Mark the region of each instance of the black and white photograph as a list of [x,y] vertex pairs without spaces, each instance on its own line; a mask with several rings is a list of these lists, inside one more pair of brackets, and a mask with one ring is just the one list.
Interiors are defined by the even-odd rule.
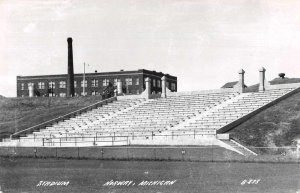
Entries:
[[300,0],[0,0],[0,193],[300,193]]

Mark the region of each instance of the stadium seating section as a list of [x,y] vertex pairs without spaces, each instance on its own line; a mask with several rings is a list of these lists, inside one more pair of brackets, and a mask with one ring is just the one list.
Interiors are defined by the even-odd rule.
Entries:
[[[294,90],[296,88],[287,88],[283,89],[275,89],[262,92],[241,93],[235,92],[214,92],[177,95],[171,95],[166,98],[148,99],[139,98],[133,99],[118,100],[98,108],[83,113],[70,119],[64,120],[40,130],[11,141],[17,141],[19,146],[48,146],[52,147],[83,146],[97,146],[126,145],[133,144],[137,141],[147,144],[150,144],[146,142],[152,141],[155,146],[155,139],[159,139],[160,142],[172,139],[181,140],[189,138],[194,139],[200,139],[204,137],[217,139],[217,132],[221,129],[268,104]],[[225,143],[237,149],[241,149],[236,142],[227,140]],[[249,153],[248,150],[243,152]],[[180,136],[185,137],[181,139]]]

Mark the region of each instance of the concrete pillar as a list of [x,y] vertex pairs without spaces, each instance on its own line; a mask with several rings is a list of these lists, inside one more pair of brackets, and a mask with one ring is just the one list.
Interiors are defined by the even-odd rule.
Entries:
[[164,75],[161,79],[162,83],[161,84],[162,88],[162,92],[161,96],[162,98],[166,98],[166,78]]
[[119,80],[117,82],[117,93],[118,95],[122,95],[123,93],[122,86],[122,82],[123,81]]
[[72,42],[72,38],[68,37],[70,38],[67,38],[68,46],[68,68],[67,85],[67,96],[69,97],[73,97],[75,92],[74,85],[74,77],[73,60],[73,55]]
[[239,72],[239,81],[237,85],[237,88],[238,92],[242,92],[241,93],[245,92],[245,71],[242,69],[240,69]]
[[265,82],[266,84],[265,73],[266,69],[263,67],[262,66],[259,70],[259,91],[265,91],[265,85],[266,87]]
[[29,86],[28,87],[29,93],[29,97],[34,97],[34,87],[35,86],[31,85]]
[[238,73],[239,73],[239,81],[234,87],[238,92],[243,93],[245,92],[245,90],[244,77],[245,71],[242,69],[240,69]]
[[149,77],[148,76],[145,80],[146,90],[145,88],[145,92],[149,97],[151,94],[151,81]]
[[142,98],[150,99],[151,95],[151,80],[148,76],[146,79],[145,77],[145,85],[146,87],[145,90],[140,94],[144,97]]

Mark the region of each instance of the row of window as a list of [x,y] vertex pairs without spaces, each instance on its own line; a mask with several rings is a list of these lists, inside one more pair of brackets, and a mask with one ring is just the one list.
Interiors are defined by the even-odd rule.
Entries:
[[[45,83],[43,82],[38,82],[38,89],[45,89]],[[66,81],[60,81],[59,84],[59,88],[66,88]],[[55,82],[49,82],[48,84],[49,88],[55,88]],[[30,87],[34,87],[34,83],[29,82],[27,85],[28,85],[28,89]],[[25,83],[21,83],[21,90],[25,90]]]
[[[56,97],[57,96],[62,97],[66,97],[66,93],[60,93],[57,95],[54,93],[49,93],[49,97]],[[81,92],[80,95],[77,93],[75,93],[75,96],[86,96],[87,94],[87,92]],[[92,93],[92,97],[93,96],[99,95],[98,91],[92,91],[91,95]]]
[[[58,97],[56,96],[62,97],[66,97],[66,93],[62,92],[57,94],[52,92],[48,93],[48,96],[51,97]],[[75,91],[75,96],[86,96],[87,94],[87,92],[76,93]],[[173,92],[176,88],[176,84],[175,83],[171,83],[171,89]],[[133,91],[135,90],[131,90],[130,94],[140,94],[140,91],[139,90]],[[101,94],[97,91],[92,91],[91,94],[93,96],[99,95]],[[169,88],[170,83],[168,81],[166,86]],[[51,81],[49,84],[53,85]],[[24,97],[24,95],[21,96]]]
[[[160,80],[152,79],[152,83],[153,87],[156,87],[161,88],[161,82]],[[99,80],[95,79],[91,81],[91,87],[98,87],[98,81]],[[52,81],[48,83],[48,88],[53,89],[57,86],[56,85],[55,82]],[[38,82],[38,89],[45,89],[45,82]],[[60,81],[59,84],[59,88],[66,88],[66,81]],[[128,85],[132,85],[132,78],[126,78],[125,80],[125,84]],[[110,80],[108,79],[104,79],[102,83],[103,86],[108,86],[110,82]],[[81,81],[81,87],[85,87],[85,89],[88,85],[87,84],[87,80],[83,81]],[[171,83],[171,90],[175,90],[176,89],[176,85],[175,83]],[[21,90],[25,90],[25,83],[21,83]],[[114,79],[114,86],[116,86],[118,81],[120,81],[120,79]],[[34,83],[31,83],[31,82],[27,84],[29,89],[30,86],[34,87]],[[136,78],[136,80],[135,85],[139,85],[139,78]],[[167,88],[170,88],[170,84],[168,81],[166,84]],[[77,85],[77,81],[74,81],[74,86],[76,89]]]
[[[91,82],[91,87],[97,87],[99,86],[99,82],[97,79],[93,79]],[[38,82],[38,89],[45,89],[45,82]],[[110,82],[110,80],[109,79],[105,79],[102,81],[102,85],[104,86],[108,86]],[[66,81],[60,81],[59,84],[59,88],[66,88]],[[128,85],[132,85],[132,78],[126,78],[125,80],[125,84]],[[50,88],[54,88],[56,87],[55,82],[52,82],[52,81],[48,83],[48,87]],[[87,80],[83,81],[79,81],[81,82],[81,87],[87,87]],[[21,83],[21,90],[25,90],[25,83]],[[114,86],[116,86],[118,81],[120,81],[120,79],[114,79]],[[139,78],[136,78],[135,81],[135,85],[139,85]],[[31,82],[27,84],[29,89],[30,86],[34,86],[34,83],[31,83]],[[76,89],[77,85],[77,81],[74,81],[74,86]]]
[[[59,93],[57,94],[53,93],[49,93],[49,97],[55,97],[57,96],[62,97],[66,97],[66,93]],[[87,94],[87,92],[76,93],[75,91],[75,96],[86,96]],[[101,94],[97,91],[92,91],[91,94],[93,96],[99,95]],[[139,90],[136,90],[136,94],[140,94]],[[24,98],[24,95],[23,96]]]

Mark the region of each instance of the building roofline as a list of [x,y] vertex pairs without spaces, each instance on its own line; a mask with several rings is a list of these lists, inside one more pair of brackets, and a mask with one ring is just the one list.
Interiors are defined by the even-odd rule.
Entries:
[[[163,76],[164,74],[168,78],[177,80],[177,78],[178,77],[167,74],[165,74],[161,72],[152,71],[144,69],[139,69],[135,71],[123,71],[105,72],[87,73],[85,73],[85,76],[94,76],[92,75],[101,76],[105,76],[114,74],[115,75],[120,75],[137,74],[151,74]],[[43,78],[47,77],[56,78],[62,78],[68,75],[66,74],[56,74],[52,75],[45,75],[27,76],[17,76],[17,79],[22,79],[39,78]],[[83,76],[83,73],[78,73],[74,74],[75,78],[77,76]]]

